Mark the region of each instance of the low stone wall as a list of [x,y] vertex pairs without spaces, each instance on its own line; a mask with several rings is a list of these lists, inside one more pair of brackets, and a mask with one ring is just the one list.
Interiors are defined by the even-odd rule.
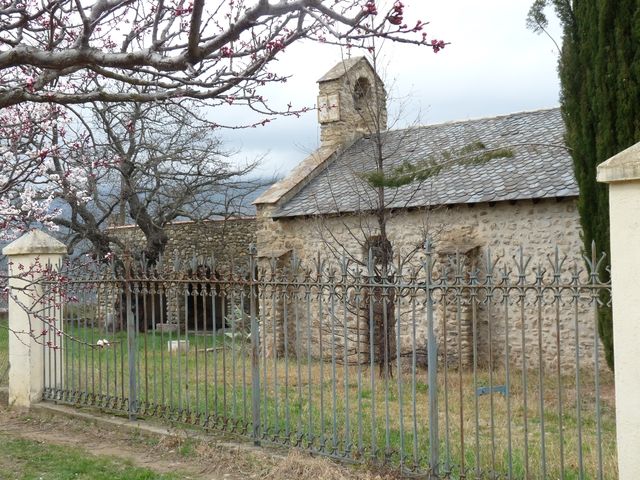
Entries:
[[[231,265],[244,267],[248,265],[249,259],[249,246],[256,243],[256,222],[255,217],[242,217],[218,220],[208,220],[196,222],[187,221],[171,223],[166,230],[169,240],[164,253],[165,258],[171,259],[177,255],[183,262],[188,262],[192,259],[207,261],[214,258],[218,269],[230,269]],[[142,250],[145,243],[144,235],[137,226],[133,225],[111,227],[110,232],[119,238],[133,251]]]

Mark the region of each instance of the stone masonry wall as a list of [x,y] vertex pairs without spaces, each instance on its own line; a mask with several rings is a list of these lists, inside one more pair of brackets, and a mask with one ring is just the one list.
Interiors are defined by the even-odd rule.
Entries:
[[[535,268],[546,269],[548,279],[550,263],[557,247],[561,256],[566,255],[565,268],[567,273],[573,264],[583,268],[579,221],[575,199],[567,199],[456,206],[431,210],[415,210],[393,215],[388,224],[389,237],[397,254],[405,253],[422,245],[426,234],[434,239],[435,281],[451,258],[450,252],[459,245],[461,253],[467,253],[465,276],[476,275],[483,282],[488,264],[499,258],[502,266],[516,272],[520,246],[525,257],[530,259],[527,278],[530,283],[535,281]],[[437,292],[435,317],[440,356],[446,355],[448,364],[457,364],[459,354],[465,367],[473,360],[473,336],[476,336],[477,364],[503,365],[508,345],[508,359],[512,364],[530,367],[537,367],[539,346],[542,345],[542,362],[548,365],[556,365],[559,359],[562,367],[575,367],[575,351],[578,344],[582,366],[593,364],[596,331],[592,310],[584,300],[578,314],[579,337],[576,341],[574,308],[570,297],[564,297],[558,311],[550,293],[541,300],[530,292],[521,297],[512,291],[505,311],[503,302],[506,290],[494,292],[496,298],[486,297],[486,290],[472,299],[469,292],[461,294],[461,319],[456,318],[450,290]],[[327,258],[336,258],[336,251],[343,248],[362,257],[362,239],[355,238],[354,231],[363,235],[375,234],[374,219],[347,215],[319,218],[272,219],[269,205],[258,207],[257,226],[258,251],[263,263],[270,255],[279,256],[292,251],[304,262],[315,259],[319,251]],[[413,348],[412,317],[416,317],[415,342],[423,353],[426,346],[427,324],[423,309],[415,316],[408,301],[400,299],[401,356]],[[326,322],[315,313],[308,319],[303,318],[297,329],[289,324],[288,332],[309,332],[314,353],[322,357],[332,354],[318,347],[318,331],[328,332]],[[338,312],[332,318],[345,318],[348,324],[349,337],[359,338],[362,320]],[[497,270],[491,282],[498,282],[500,274]],[[263,322],[279,322],[266,315]],[[272,346],[269,350],[280,351],[283,346]],[[524,299],[524,310],[520,309],[519,299]],[[413,258],[419,263],[424,256],[418,255]],[[304,338],[298,343],[305,345],[308,339]],[[337,326],[343,328],[344,321]]]
[[[249,252],[249,246],[256,243],[256,222],[254,217],[243,217],[219,220],[210,220],[198,222],[185,221],[173,223],[166,228],[169,239],[164,255],[169,259],[176,255],[187,262],[194,258],[208,259],[214,257],[220,270],[229,268],[232,264],[243,267],[248,266]],[[132,251],[141,250],[144,246],[144,236],[137,226],[128,225],[119,227],[111,227],[111,232],[118,236]]]

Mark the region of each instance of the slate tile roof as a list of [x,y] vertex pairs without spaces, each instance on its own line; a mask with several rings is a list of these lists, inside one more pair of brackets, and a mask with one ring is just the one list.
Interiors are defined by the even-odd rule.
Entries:
[[[398,208],[578,196],[578,189],[573,172],[571,157],[564,145],[564,124],[558,108],[482,119],[439,124],[385,132],[382,140],[385,172],[406,162],[413,163],[430,159],[444,166],[438,173],[425,180],[396,188],[387,188],[385,202],[386,208]],[[291,198],[277,209],[273,217],[285,217],[365,211],[376,205],[376,192],[362,177],[362,172],[374,172],[373,153],[376,144],[369,138],[363,138],[341,153],[328,160],[326,168]],[[487,150],[507,148],[514,155],[475,163],[444,159],[448,153],[456,157],[467,147],[480,141]]]

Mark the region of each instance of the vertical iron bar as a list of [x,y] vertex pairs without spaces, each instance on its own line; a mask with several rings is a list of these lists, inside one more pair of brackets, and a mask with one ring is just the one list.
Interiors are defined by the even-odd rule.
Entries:
[[[100,400],[99,405],[104,407],[104,401],[105,397],[103,389],[103,357],[107,357],[108,349],[103,352],[101,350],[98,354],[98,373],[99,395]],[[100,318],[105,319],[104,311],[101,307],[100,283],[96,283],[93,288],[96,288],[96,319],[98,323],[98,331],[102,334],[104,328],[105,338],[107,334],[104,322],[100,326]]]
[[[170,411],[175,411],[174,394],[174,379],[173,354],[168,348],[169,364],[169,403]],[[181,288],[179,284],[178,286],[173,287],[171,292],[175,305],[177,305],[179,300],[179,294],[178,289]],[[171,328],[168,333],[168,341],[167,345],[172,345],[173,339],[173,333]],[[180,320],[179,313],[175,313],[175,318],[177,327],[177,331],[179,331],[180,325]]]
[[494,382],[493,343],[493,326],[492,305],[494,289],[493,272],[493,266],[491,254],[491,250],[487,249],[487,268],[485,282],[485,296],[487,308],[488,338],[489,372],[490,420],[491,450],[491,466],[492,468],[491,477],[496,479],[496,447],[495,424],[495,401],[493,388]]
[[[313,384],[312,373],[312,349],[311,345],[312,329],[311,300],[312,296],[311,287],[308,283],[305,287],[306,315],[307,331],[307,363],[308,385],[308,400],[309,404],[308,411],[308,443],[310,448],[313,444],[314,439],[313,434],[313,395],[312,388]],[[320,352],[320,361],[322,361],[322,352]],[[306,280],[310,280],[308,276]]]
[[136,386],[136,413],[138,413],[140,407],[138,402],[141,389],[141,368],[140,364],[141,360],[138,350],[138,334],[140,331],[140,323],[141,311],[139,303],[141,294],[138,282],[134,282],[134,297],[131,301],[135,304],[134,309],[135,337],[135,354],[136,360],[135,364],[137,385]]
[[[145,402],[145,408],[148,408],[149,404],[149,388],[148,381],[149,383],[148,362],[148,341],[147,337],[148,333],[149,314],[148,309],[149,295],[153,300],[153,295],[149,291],[149,285],[147,281],[146,284],[142,290],[143,306],[142,305],[144,325],[142,326],[143,334],[144,365],[144,377],[145,391],[144,396]],[[148,276],[144,273],[143,271],[143,276]]]
[[48,394],[46,392],[51,388],[51,356],[52,344],[51,340],[52,320],[52,310],[51,303],[48,299],[48,285],[42,285],[43,293],[42,297],[44,305],[42,310],[43,320],[43,326],[41,330],[46,332],[42,337],[43,360],[42,367],[42,379],[44,387],[44,393],[43,397],[47,398]]
[[398,392],[399,422],[400,446],[399,445],[400,465],[400,471],[403,471],[405,462],[405,449],[404,426],[404,411],[403,406],[404,402],[403,393],[403,381],[401,369],[401,329],[400,320],[401,316],[400,299],[400,294],[398,286],[402,283],[402,274],[399,268],[396,279],[397,283],[394,292],[394,297],[397,306],[395,318],[396,318],[396,349],[395,353],[396,357],[396,373]]
[[429,238],[425,243],[426,264],[427,268],[426,275],[426,283],[425,288],[427,304],[427,313],[428,343],[427,347],[428,363],[429,416],[430,450],[430,461],[432,474],[437,478],[439,469],[439,447],[438,408],[437,363],[437,342],[434,327],[434,309],[432,293],[433,288],[432,281],[432,245]]
[[[107,317],[110,313],[111,308],[106,302],[105,305],[105,334],[111,345],[109,349],[105,353],[105,401],[103,406],[107,407],[109,405],[110,393],[110,356],[111,350],[115,348],[115,325],[116,321],[115,314],[112,315],[113,330],[111,333],[111,338],[109,338],[109,323],[106,321]],[[99,284],[99,288],[106,290],[105,297],[109,299],[108,290],[108,283],[103,284],[105,285]]]
[[324,365],[323,330],[323,322],[324,318],[323,305],[323,297],[324,289],[322,283],[323,279],[321,277],[323,273],[320,266],[320,262],[318,262],[318,273],[317,271],[319,314],[319,345],[320,367],[320,377],[319,381],[320,393],[319,403],[320,413],[320,450],[324,452],[326,444],[325,431],[325,420],[324,397]]
[[509,308],[509,303],[510,287],[508,273],[503,275],[504,282],[503,287],[504,314],[505,334],[505,368],[506,384],[507,422],[508,460],[508,470],[507,479],[510,480],[513,478],[512,429],[511,390],[510,363]]
[[455,279],[456,287],[455,291],[456,299],[456,323],[458,334],[457,348],[458,350],[458,372],[459,418],[460,440],[460,476],[466,476],[466,457],[465,450],[464,421],[463,369],[462,324],[462,304],[463,282],[464,278],[460,254],[456,251],[456,281]]
[[361,323],[362,321],[361,314],[362,277],[358,274],[356,281],[356,296],[355,301],[356,307],[356,344],[357,378],[357,406],[358,454],[362,455],[364,451],[363,420],[362,387],[362,367],[363,361],[362,342]]
[[[246,290],[244,287],[240,293],[240,310],[242,317],[242,346],[241,350],[242,358],[242,383],[243,419],[243,428],[248,425],[247,386],[247,375],[246,371],[247,355],[246,309]],[[207,363],[205,360],[205,371],[206,385],[208,385],[208,378],[206,367]],[[215,324],[213,328],[215,329]]]
[[412,421],[413,459],[414,469],[418,469],[420,461],[418,450],[418,434],[417,411],[417,391],[416,387],[417,375],[417,350],[416,339],[417,329],[416,306],[417,298],[416,300],[417,291],[415,283],[417,279],[412,274],[411,298],[412,350],[411,388],[412,392]]
[[301,341],[299,305],[300,295],[300,286],[296,280],[294,295],[294,302],[293,300],[294,310],[295,334],[296,350],[295,354],[296,360],[296,378],[297,382],[298,404],[299,409],[297,425],[297,440],[299,446],[303,434],[302,431],[303,402],[302,389],[302,377],[301,362],[302,350]]
[[165,399],[165,370],[164,347],[164,341],[165,325],[168,325],[167,319],[165,315],[165,308],[162,307],[166,304],[168,307],[168,303],[166,300],[166,294],[165,283],[160,283],[159,288],[162,293],[161,297],[160,324],[163,326],[160,333],[159,343],[154,342],[155,345],[159,345],[160,355],[160,377],[161,381],[160,388],[160,404],[163,410],[166,406]]
[[389,318],[388,312],[389,302],[389,279],[385,272],[382,277],[381,285],[382,293],[381,297],[382,305],[383,329],[382,333],[383,337],[384,358],[383,356],[384,373],[385,427],[385,462],[388,462],[391,454],[390,439],[390,388],[389,383],[392,365],[390,365]]
[[[274,345],[273,352],[273,403],[274,407],[273,430],[273,439],[277,435],[279,428],[279,407],[278,368],[278,358],[279,354],[278,350],[279,344],[277,324],[278,314],[278,302],[280,297],[278,289],[282,288],[278,283],[275,278],[272,303],[273,307],[273,339]],[[267,384],[265,380],[265,397],[267,394]],[[268,431],[268,425],[265,432],[266,434]],[[265,416],[265,417],[268,422],[268,416]],[[265,366],[265,374],[266,372],[266,364]]]
[[343,349],[344,357],[343,361],[344,383],[345,396],[344,394],[345,433],[344,452],[346,456],[350,456],[352,442],[351,438],[350,417],[350,400],[349,369],[348,350],[349,348],[348,327],[347,323],[348,319],[347,313],[348,309],[348,304],[347,300],[348,296],[348,287],[346,265],[346,261],[343,257],[343,273],[341,282],[343,291],[343,332],[344,340]]
[[527,368],[528,370],[527,357],[526,326],[525,311],[526,289],[526,269],[527,263],[524,262],[523,250],[520,246],[519,253],[519,292],[520,308],[521,340],[522,368],[523,409],[523,427],[524,443],[525,479],[530,477],[529,469],[528,440],[528,389]]
[[284,389],[285,396],[284,400],[285,404],[285,437],[284,439],[287,443],[290,439],[290,417],[289,394],[289,338],[288,325],[289,321],[288,316],[288,302],[290,294],[291,283],[291,279],[287,278],[283,287],[283,320],[284,340],[285,382]]
[[478,340],[477,297],[478,293],[477,276],[477,272],[473,271],[471,275],[470,280],[472,315],[473,359],[473,394],[474,398],[475,444],[476,477],[481,477],[482,468],[480,458],[480,433],[479,410],[478,383]]
[[576,368],[575,372],[576,390],[576,416],[577,432],[578,462],[578,476],[579,480],[583,480],[584,476],[582,426],[581,409],[582,400],[581,395],[580,354],[580,330],[579,313],[580,297],[579,274],[576,267],[573,274],[572,281],[574,289],[573,295],[574,305],[574,319],[575,341],[575,354]]
[[[449,289],[447,284],[442,286],[442,294],[441,298],[442,304],[442,311],[443,313],[441,322],[443,330],[442,334],[443,356],[444,359],[443,370],[444,390],[443,388],[444,397],[445,433],[445,456],[444,473],[450,472],[451,468],[450,447],[450,430],[449,407],[449,397],[448,393],[449,388],[448,367],[449,362],[448,347],[448,307],[449,303],[448,299]],[[446,275],[443,281],[447,281]]]
[[[96,345],[95,331],[97,324],[99,320],[99,313],[97,310],[97,303],[95,307],[91,305],[89,307],[93,314],[91,321],[91,346]],[[92,404],[94,404],[97,398],[95,384],[95,349],[93,346],[91,349],[91,388],[93,396],[92,400]],[[92,291],[92,285],[87,283],[87,287],[91,293]],[[99,357],[100,359],[100,353],[98,353]]]
[[128,416],[131,421],[136,420],[137,404],[137,389],[136,366],[136,332],[134,316],[132,309],[131,284],[129,280],[125,283],[126,295],[126,299],[127,335],[127,350],[128,358],[129,380],[129,389]]
[[538,304],[537,319],[538,347],[538,372],[539,394],[540,437],[541,453],[541,478],[546,478],[546,458],[545,435],[544,404],[544,367],[542,333],[542,305],[544,300],[543,295],[543,290],[542,277],[543,273],[539,264],[536,276],[536,287]]
[[[212,349],[213,353],[212,357],[213,379],[213,414],[217,417],[219,416],[218,405],[219,401],[218,396],[218,352],[219,346],[218,331],[216,330],[218,314],[222,320],[222,325],[224,328],[224,320],[222,317],[222,312],[216,311],[216,300],[219,296],[220,286],[217,282],[212,290],[212,320],[213,324],[212,327],[213,331],[212,338]],[[251,278],[250,287],[253,280],[253,272],[250,272]],[[255,313],[255,302],[254,304],[254,315]],[[251,331],[253,337],[253,329]],[[223,343],[221,347],[225,347]]]
[[[60,338],[59,333],[61,332],[62,326],[60,323],[60,317],[56,303],[59,304],[57,300],[59,294],[53,293],[52,295],[54,324],[53,341],[54,346],[53,365],[53,387],[55,390],[55,395],[53,398],[57,398],[62,386],[58,381],[58,358],[60,354]],[[51,375],[49,380],[51,383]]]
[[231,377],[231,383],[233,391],[233,401],[231,409],[233,420],[237,422],[238,416],[238,358],[238,349],[236,345],[238,341],[236,337],[238,333],[238,326],[237,321],[238,305],[236,297],[237,294],[235,285],[231,285],[231,310],[227,316],[231,318]]
[[[267,307],[267,296],[268,292],[267,287],[275,288],[272,283],[270,285],[269,280],[273,281],[272,275],[270,279],[264,278],[263,280],[262,303],[262,307],[261,311],[263,316],[262,323],[262,346],[262,365],[263,367],[261,371],[262,377],[263,400],[265,408],[263,418],[261,418],[262,423],[261,436],[265,438],[268,431],[268,420],[267,416],[268,398],[268,393],[267,389],[268,385],[267,378],[267,372],[268,368],[267,359],[267,347],[268,333],[267,316],[268,312]],[[273,315],[273,307],[271,321],[275,321],[275,317]],[[275,348],[275,339],[274,337],[273,344]],[[273,298],[273,293],[269,295]]]
[[368,274],[367,283],[369,306],[369,347],[371,399],[371,415],[370,419],[371,423],[371,458],[376,459],[378,454],[377,441],[376,397],[375,372],[375,342],[374,313],[375,289],[376,287],[373,273],[374,271],[372,253],[370,249],[368,261]]
[[560,268],[558,247],[556,246],[555,252],[554,275],[554,301],[556,308],[555,322],[556,326],[556,347],[557,361],[556,365],[558,405],[558,423],[559,439],[560,443],[559,447],[560,461],[560,477],[565,478],[564,454],[563,398],[561,360],[562,356],[561,343],[560,312],[561,296],[561,287]]
[[601,413],[599,366],[599,340],[598,317],[598,303],[599,291],[597,287],[599,283],[599,274],[598,276],[599,263],[597,259],[595,241],[593,241],[591,247],[591,293],[593,306],[594,326],[594,364],[596,413],[596,443],[598,463],[598,480],[603,480],[602,436]]
[[232,371],[232,390],[233,394],[232,399],[232,418],[235,422],[237,419],[237,344],[236,336],[237,332],[237,313],[236,286],[231,284],[230,312],[228,316],[231,318],[231,332],[232,334],[231,339],[232,347],[231,351]]
[[[119,342],[120,357],[119,361],[120,373],[120,403],[123,407],[127,397],[125,394],[125,375],[124,371],[125,355],[124,351],[125,351],[124,341],[120,340]],[[128,326],[129,318],[127,314],[127,303],[126,298],[128,286],[128,282],[123,280],[124,304],[124,313],[122,310],[122,302],[120,302],[120,307],[121,311],[119,315],[122,326],[125,326],[123,322],[127,322],[126,330],[127,340],[127,349],[128,347]],[[116,393],[118,389],[117,382],[118,380],[116,370],[118,363],[117,355],[114,355],[114,393]],[[120,294],[120,300],[122,300],[122,294]]]
[[[191,414],[191,394],[189,382],[189,362],[188,353],[190,348],[189,341],[189,333],[188,316],[187,307],[184,310],[184,350],[178,349],[177,353],[178,357],[179,367],[183,361],[184,365],[184,380],[183,382],[179,376],[179,383],[181,393],[184,384],[184,401],[182,409],[186,420],[188,420]],[[186,295],[190,295],[193,297],[194,304],[197,303],[197,291],[193,291],[189,294],[188,289],[185,288],[185,304],[187,306]],[[181,369],[179,368],[179,375],[183,375]],[[184,351],[184,360],[182,357],[182,352]]]
[[[214,268],[212,274],[214,278],[209,280],[212,282],[210,292],[211,312],[211,345],[210,349],[212,353],[211,358],[212,358],[211,367],[213,371],[213,382],[212,386],[213,392],[213,408],[214,422],[217,412],[217,327],[217,314],[215,306],[218,288],[217,280],[218,278]],[[205,393],[207,397],[206,401],[207,407],[206,414],[208,419],[210,415],[212,415],[208,397],[209,377],[206,373],[206,388]],[[210,363],[205,360],[205,364]],[[250,282],[252,277],[248,278]]]
[[[205,273],[200,271],[201,267],[198,265],[196,268],[199,282],[195,292],[193,319],[194,332],[192,333],[194,357],[195,379],[195,411],[197,416],[200,417],[201,408],[200,407],[200,391],[198,343],[200,338],[199,334],[198,321],[199,316],[202,316],[203,322],[206,317],[206,286],[202,277]],[[188,356],[185,362],[188,363]],[[206,362],[206,355],[205,357],[205,364]]]
[[256,270],[255,259],[256,249],[253,244],[250,248],[250,309],[251,331],[251,360],[252,368],[251,372],[252,382],[252,437],[256,446],[260,446],[260,378],[259,361],[259,330],[256,309],[257,294],[256,289]]
[[227,314],[227,310],[226,306],[227,300],[227,292],[230,287],[228,280],[222,290],[222,299],[220,308],[223,321],[222,354],[222,413],[223,419],[226,423],[229,418],[229,413],[227,407],[227,360],[226,356],[227,330],[226,320]]
[[[64,359],[64,370],[65,396],[68,400],[68,395],[71,388],[73,379],[70,375],[69,367],[70,365],[70,352],[72,348],[71,340],[72,332],[70,328],[71,325],[67,316],[69,311],[63,305],[62,310],[62,321],[67,335],[63,337]],[[67,290],[67,295],[69,295],[71,290],[71,285]]]
[[[151,340],[152,354],[152,372],[153,378],[152,382],[153,388],[153,405],[155,410],[157,411],[158,403],[158,392],[157,385],[158,381],[157,372],[157,360],[156,351],[157,347],[156,328],[157,321],[156,320],[156,315],[161,318],[162,312],[162,298],[159,289],[159,285],[154,281],[151,285],[154,300],[151,307],[152,313],[151,317],[152,319],[152,336]],[[157,297],[160,312],[156,312],[155,306]]]
[[82,295],[81,290],[77,291],[78,302],[74,314],[76,322],[76,330],[75,334],[77,343],[77,382],[76,401],[81,403],[83,390],[82,385],[82,356],[84,350],[86,350],[86,346],[82,342],[82,334],[80,323],[80,303]]
[[[86,313],[87,309],[86,302],[87,302],[86,295],[86,285],[81,285],[80,295],[81,301],[79,305],[79,320],[84,322],[83,330],[84,342],[83,348],[84,352],[84,386],[85,404],[88,404],[88,400],[90,395],[89,382],[89,371],[88,367],[89,361],[89,357],[88,353],[90,348],[88,328],[89,330],[89,319]],[[84,318],[82,318],[81,311],[84,315]]]
[[[42,371],[41,371],[45,394],[42,396],[46,399],[46,392],[48,387],[47,370],[47,358],[51,355],[47,351],[47,345],[50,344],[50,308],[48,302],[46,302],[46,297],[47,293],[45,290],[43,297],[45,300],[45,304],[41,310],[42,320],[42,326],[39,330],[43,362],[42,360]],[[46,284],[41,288],[46,289]]]
[[388,278],[384,272],[381,278],[381,287],[382,319],[383,355],[382,362],[383,362],[384,384],[385,423],[385,442],[384,461],[388,462],[391,454],[390,441],[390,410],[389,406],[390,400],[389,379],[390,381],[389,335],[388,300]]
[[332,397],[332,453],[337,455],[338,445],[337,422],[337,391],[336,387],[337,379],[336,338],[336,313],[335,308],[336,282],[335,277],[332,273],[329,280],[329,290],[330,302],[329,306],[330,310],[329,314],[331,319],[330,323],[331,329],[331,375]]

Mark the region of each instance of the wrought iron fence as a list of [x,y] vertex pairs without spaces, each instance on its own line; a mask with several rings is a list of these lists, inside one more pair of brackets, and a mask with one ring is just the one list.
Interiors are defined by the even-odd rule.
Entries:
[[214,261],[162,262],[151,268],[142,263],[87,269],[81,274],[63,267],[63,282],[52,286],[49,311],[64,310],[59,330],[52,328],[46,333],[45,399],[126,412],[131,418],[153,416],[238,433],[259,442],[288,445],[345,460],[386,462],[409,474],[424,474],[434,478],[616,478],[613,377],[604,364],[597,331],[598,309],[610,301],[610,284],[599,279],[603,261],[564,258],[557,249],[548,256],[527,256],[521,249],[501,258],[478,249],[462,253],[432,252],[429,244],[419,259],[382,266],[370,257],[365,262],[317,258],[307,263],[296,257],[260,260],[253,254],[245,268],[219,272]]

